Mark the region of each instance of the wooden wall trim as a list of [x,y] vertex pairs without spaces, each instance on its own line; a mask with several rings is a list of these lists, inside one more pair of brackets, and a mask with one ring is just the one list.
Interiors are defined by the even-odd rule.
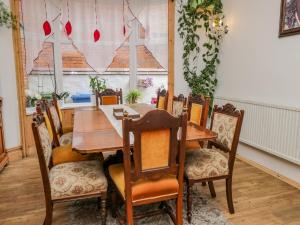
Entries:
[[9,161],[10,162],[17,161],[23,159],[23,150],[22,146],[17,146],[19,147],[15,147],[13,148],[7,149],[7,153]]
[[176,2],[173,0],[169,0],[168,3],[168,40],[169,38],[168,45],[168,89],[169,97],[168,106],[168,110],[171,111],[172,107],[172,103],[171,99],[173,99],[174,93],[174,54],[175,26],[175,6]]
[[277,178],[286,183],[300,190],[300,183],[297,182],[289,178],[278,173],[255,162],[237,154],[236,158],[237,157],[240,160],[262,171],[272,176]]
[[[13,41],[14,52],[15,60],[16,72],[17,88],[17,92],[19,109],[20,131],[21,144],[22,154],[23,157],[26,157],[26,150],[25,129],[26,112],[25,101],[25,87],[24,89],[25,84],[24,83],[25,73],[23,65],[22,49],[21,36],[20,26],[16,26],[16,29],[12,29]],[[18,22],[20,21],[20,13],[19,8],[20,0],[10,0],[11,9],[14,15],[15,15]]]

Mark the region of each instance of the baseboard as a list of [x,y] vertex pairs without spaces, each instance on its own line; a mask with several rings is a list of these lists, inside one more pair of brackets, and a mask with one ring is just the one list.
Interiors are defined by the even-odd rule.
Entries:
[[23,159],[23,150],[21,146],[17,146],[19,147],[9,148],[11,149],[6,149],[9,160],[9,162],[11,162]]
[[272,176],[277,178],[286,183],[300,190],[300,183],[297,182],[278,173],[257,163],[244,157],[237,154],[236,158],[237,157],[240,160],[250,165],[259,169]]

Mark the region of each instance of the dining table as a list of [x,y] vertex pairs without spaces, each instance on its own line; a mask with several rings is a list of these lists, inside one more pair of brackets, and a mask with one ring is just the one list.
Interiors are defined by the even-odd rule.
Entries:
[[[115,105],[83,108],[76,109],[74,113],[74,121],[72,145],[72,149],[82,154],[102,153],[111,151],[122,150],[123,146],[122,131],[122,120],[116,119],[113,115],[113,109],[118,108],[123,108],[127,111],[134,113],[138,113],[141,117],[150,111],[156,109],[151,105],[138,103],[140,104],[124,105]],[[189,141],[200,141],[213,140],[217,138],[217,134],[210,130],[196,125],[192,123],[188,122],[186,140]]]

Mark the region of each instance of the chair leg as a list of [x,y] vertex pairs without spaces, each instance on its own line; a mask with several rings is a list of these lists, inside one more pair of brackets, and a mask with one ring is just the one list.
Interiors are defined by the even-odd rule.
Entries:
[[210,192],[211,193],[211,197],[214,198],[216,197],[215,189],[214,188],[213,181],[209,181],[208,183]]
[[46,203],[46,215],[43,225],[50,225],[52,224],[53,208],[53,204],[51,201],[50,203]]
[[107,198],[106,194],[102,196],[101,199],[101,209],[100,209],[101,211],[102,225],[106,225],[107,211]]
[[117,210],[117,198],[116,194],[117,195],[115,191],[114,190],[111,194],[111,213],[113,218],[116,218],[117,216],[116,212]]
[[134,225],[133,216],[133,210],[132,203],[128,200],[126,200],[126,217],[127,225]]
[[188,222],[191,223],[192,217],[192,198],[191,194],[192,190],[192,184],[191,186],[188,182],[187,191],[187,214]]
[[182,216],[183,210],[183,195],[181,194],[179,194],[177,199],[176,202],[177,200],[176,207],[176,225],[183,225],[183,214]]
[[228,178],[227,180],[226,178],[226,190],[227,202],[229,210],[230,213],[233,214],[234,214],[235,211],[234,210],[232,195],[232,178]]

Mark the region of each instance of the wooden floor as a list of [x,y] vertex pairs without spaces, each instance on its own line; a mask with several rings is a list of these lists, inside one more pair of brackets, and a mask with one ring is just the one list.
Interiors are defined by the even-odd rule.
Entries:
[[[216,203],[233,224],[254,225],[267,225],[271,224],[282,225],[293,225],[300,224],[300,191],[293,187],[259,170],[240,161],[237,161],[235,166],[233,187],[235,188],[233,192],[236,212],[233,216],[228,213],[226,202],[225,186],[223,181],[216,182],[215,186],[217,194]],[[13,225],[17,224],[28,225],[41,225],[43,220],[45,211],[44,206],[42,183],[38,166],[38,161],[34,158],[30,158],[21,161],[15,162],[7,167],[0,175],[0,225]],[[67,204],[55,206],[54,213],[54,225],[61,225],[65,224],[67,219],[66,212]]]

